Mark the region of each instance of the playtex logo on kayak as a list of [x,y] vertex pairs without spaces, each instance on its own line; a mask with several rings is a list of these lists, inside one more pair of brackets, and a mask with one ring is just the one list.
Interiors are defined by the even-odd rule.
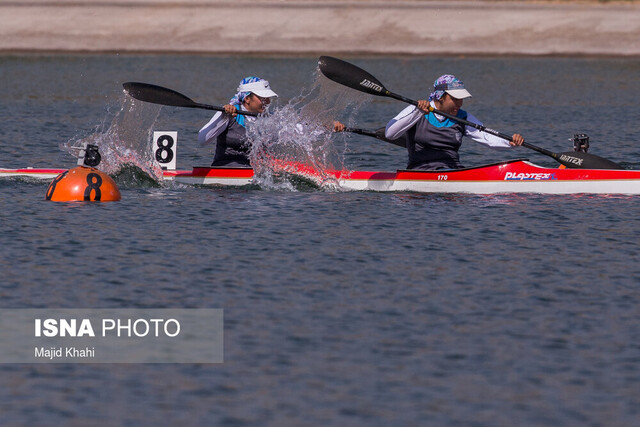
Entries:
[[5,309],[0,312],[0,363],[223,363],[223,309]]
[[532,181],[555,180],[557,179],[555,173],[533,173],[511,172],[507,172],[505,175],[504,180]]

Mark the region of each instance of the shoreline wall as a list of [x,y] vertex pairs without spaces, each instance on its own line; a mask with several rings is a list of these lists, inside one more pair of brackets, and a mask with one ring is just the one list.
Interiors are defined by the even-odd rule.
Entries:
[[640,4],[636,2],[613,2],[457,1],[395,1],[365,0],[325,1],[301,0],[297,1],[137,0],[25,0],[21,1],[0,1],[0,52],[125,53],[183,53],[261,55],[315,55],[319,54],[400,55],[533,55],[640,56]]

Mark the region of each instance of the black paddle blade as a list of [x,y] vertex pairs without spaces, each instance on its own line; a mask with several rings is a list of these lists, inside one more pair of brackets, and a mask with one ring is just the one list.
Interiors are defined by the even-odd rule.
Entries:
[[376,78],[364,70],[352,64],[336,58],[327,56],[321,56],[318,62],[319,68],[322,74],[331,80],[338,83],[356,90],[374,95],[383,96],[388,96],[388,90]]
[[583,152],[564,152],[562,153],[558,153],[554,158],[563,165],[568,168],[591,169],[609,169],[613,170],[624,169],[622,166],[610,160],[591,154]]
[[128,82],[123,84],[124,88],[131,97],[141,101],[169,106],[182,107],[190,107],[192,108],[198,105],[194,101],[182,94],[170,89],[159,86],[146,83],[134,82]]

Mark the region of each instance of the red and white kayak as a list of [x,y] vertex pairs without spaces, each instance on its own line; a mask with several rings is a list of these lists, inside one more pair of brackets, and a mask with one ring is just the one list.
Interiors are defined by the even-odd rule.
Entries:
[[[540,167],[526,160],[519,159],[492,164],[456,170],[424,171],[411,170],[383,171],[343,171],[325,172],[325,176],[337,183],[342,189],[362,191],[389,191],[435,193],[467,193],[478,194],[511,193],[571,194],[582,193],[617,194],[640,194],[640,170],[572,169],[560,169]],[[191,170],[164,170],[164,180],[188,184],[211,186],[243,186],[253,183],[254,173],[251,168],[195,167]],[[0,169],[0,177],[28,177],[40,179],[53,179],[65,169],[44,169],[26,168],[24,169]],[[288,172],[312,179],[317,178],[317,174],[309,168],[302,166],[297,168],[286,168]]]

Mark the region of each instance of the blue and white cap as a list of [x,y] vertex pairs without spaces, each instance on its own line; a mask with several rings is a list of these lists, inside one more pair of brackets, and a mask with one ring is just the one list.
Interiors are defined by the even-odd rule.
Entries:
[[461,99],[472,97],[472,95],[466,90],[463,82],[452,75],[442,75],[434,83],[434,91],[429,95],[429,100],[438,100],[446,93],[447,93],[454,98]]
[[235,105],[241,104],[245,97],[251,93],[263,98],[269,98],[278,96],[275,92],[271,90],[269,82],[263,79],[256,77],[246,77],[239,84],[236,95],[230,100],[230,104]]

